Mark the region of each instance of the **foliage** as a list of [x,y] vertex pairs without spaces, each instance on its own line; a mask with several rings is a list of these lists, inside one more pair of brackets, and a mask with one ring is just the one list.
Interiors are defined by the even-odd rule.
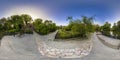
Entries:
[[118,21],[117,24],[116,30],[117,34],[117,38],[119,38],[120,40],[120,21]]
[[72,17],[68,17],[67,20],[69,20],[69,25],[61,28],[60,31],[58,31],[56,38],[63,38],[61,39],[65,38],[69,38],[80,37],[84,37],[82,38],[87,37],[87,34],[93,32],[94,32],[93,26],[94,27],[92,22],[93,18],[91,17],[89,18],[85,16],[84,17],[83,15],[81,20],[79,19],[73,20],[73,18]]
[[110,31],[111,27],[111,24],[107,22],[102,26],[102,33],[107,36],[110,36],[110,33],[111,29]]
[[112,27],[112,31],[115,38],[117,38],[117,26],[115,22],[114,25]]
[[[0,21],[0,32],[4,32],[4,34],[14,34],[24,32],[24,33],[28,32],[32,32],[28,26],[29,23],[31,23],[32,19],[29,15],[25,14],[21,14],[23,15],[13,15],[7,18],[1,18]],[[28,28],[29,28],[29,29],[28,30]]]
[[[100,28],[100,32],[101,30],[103,34],[107,36],[112,36],[114,38],[119,38],[120,40],[120,21],[118,21],[118,22],[113,24],[112,28],[111,29],[111,24],[107,22],[102,26]],[[113,34],[110,33],[111,31],[112,33]]]
[[56,38],[61,39],[71,38],[72,37],[72,33],[69,31],[64,31],[66,30],[62,31],[64,30],[59,30],[56,36]]
[[33,25],[35,29],[35,31],[39,33],[40,34],[44,35],[49,33],[52,32],[56,31],[57,27],[56,24],[49,20],[47,20],[43,22],[42,21],[44,20],[40,19],[35,19],[35,22],[34,20]]
[[31,16],[26,14],[22,14],[21,17],[25,25],[28,25],[26,24],[31,23],[32,19],[32,17]]
[[35,19],[34,23],[33,21],[32,23],[33,20],[31,16],[26,14],[21,14],[23,15],[13,15],[7,18],[1,18],[0,21],[0,37],[1,37],[5,34],[11,34],[9,35],[13,34],[11,35],[19,34],[29,33],[28,34],[34,33],[32,31],[34,26],[36,32],[37,32],[44,35],[44,34],[48,34],[48,33],[56,31],[57,27],[56,28],[56,24],[49,20],[47,20],[43,22],[42,19]]
[[97,23],[97,25],[94,25],[94,28],[96,32],[100,32],[101,30],[101,25],[100,27]]

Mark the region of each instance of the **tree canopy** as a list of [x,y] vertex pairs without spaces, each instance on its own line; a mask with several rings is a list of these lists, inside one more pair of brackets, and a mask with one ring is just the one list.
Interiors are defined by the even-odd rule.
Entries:
[[0,21],[0,32],[5,32],[5,34],[19,34],[17,33],[21,34],[28,33],[32,33],[31,27],[32,25],[35,29],[35,31],[41,34],[47,34],[51,32],[54,32],[56,29],[56,24],[49,20],[45,20],[44,23],[42,19],[38,18],[33,21],[32,17],[31,16],[26,14],[21,14],[23,15],[13,15],[9,17],[5,18],[1,18]]
[[58,33],[56,37],[57,38],[67,38],[80,37],[87,37],[87,34],[93,32],[94,31],[93,26],[94,28],[93,23],[92,19],[93,21],[92,17],[90,17],[82,16],[82,19],[78,19],[74,20],[72,17],[68,17],[67,20],[69,20],[69,22],[68,26],[63,27]]
[[44,23],[42,19],[35,19],[35,22],[34,20],[33,25],[35,29],[35,31],[39,33],[40,34],[44,35],[49,33],[52,32],[56,31],[57,27],[55,23],[54,23],[50,20],[45,20]]

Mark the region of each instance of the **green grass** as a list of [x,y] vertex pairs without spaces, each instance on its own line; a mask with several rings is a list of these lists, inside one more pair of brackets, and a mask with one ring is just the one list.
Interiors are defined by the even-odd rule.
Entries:
[[87,36],[82,36],[77,32],[67,31],[63,30],[59,29],[61,30],[58,30],[58,32],[56,36],[56,39],[66,39],[73,38],[77,38],[82,39],[80,38],[84,39],[89,38],[87,37],[91,35],[89,34],[85,35]]

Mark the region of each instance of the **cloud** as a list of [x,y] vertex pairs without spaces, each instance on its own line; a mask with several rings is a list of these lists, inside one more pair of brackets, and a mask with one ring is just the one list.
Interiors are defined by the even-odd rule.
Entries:
[[46,11],[47,10],[42,7],[41,8],[41,9],[38,8],[34,6],[31,6],[21,5],[19,6],[13,6],[9,8],[6,10],[4,15],[2,16],[4,17],[8,17],[12,15],[17,15],[26,14],[31,15],[31,16],[33,19],[40,18],[44,20],[48,20],[46,19],[51,20],[49,13]]
[[103,25],[103,22],[101,22],[97,20],[98,21],[94,21],[94,24],[97,24],[101,26]]
[[113,25],[113,24],[118,22],[119,20],[120,22],[120,6],[117,6],[113,7],[113,9],[112,16],[106,19],[105,21],[109,21],[107,22],[111,23],[112,27]]

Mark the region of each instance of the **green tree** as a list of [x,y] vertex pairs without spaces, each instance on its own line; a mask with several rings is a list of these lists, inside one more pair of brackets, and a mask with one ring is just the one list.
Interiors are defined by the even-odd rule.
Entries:
[[102,31],[104,35],[109,36],[110,36],[110,30],[111,32],[110,28],[111,30],[111,24],[107,22],[102,26],[102,30],[104,31]]
[[[67,20],[69,20],[69,22],[68,26],[63,27],[59,32],[58,30],[57,38],[66,38],[79,37],[83,37],[83,38],[87,37],[88,34],[94,31],[93,28],[93,20],[92,22],[93,18],[91,17],[89,17],[89,18],[85,16],[82,16],[82,19],[78,19],[74,20],[72,17],[68,17]],[[63,36],[63,34],[64,34],[64,35]]]
[[68,21],[69,19],[69,23],[72,23],[73,19],[73,17],[72,16],[68,16],[67,19]]
[[120,38],[120,21],[118,21],[117,24],[117,33],[119,40]]
[[1,17],[0,22],[2,29],[2,30],[6,31],[5,30],[6,26],[5,28],[5,23],[7,19],[6,18],[2,18]]
[[89,17],[89,18],[85,16],[82,16],[82,20],[84,24],[87,31],[90,32],[94,32],[93,23],[93,17]]
[[118,31],[117,26],[115,22],[114,25],[112,27],[112,31],[115,38],[117,38],[117,29]]
[[10,20],[13,26],[13,27],[16,31],[17,32],[21,30],[22,28],[23,25],[24,27],[24,23],[21,17],[22,16],[16,15],[14,15],[10,17]]
[[24,21],[24,24],[27,25],[27,24],[32,22],[32,17],[31,16],[26,14],[22,14],[21,16],[23,21]]
[[36,33],[37,32],[40,34],[44,35],[49,33],[52,32],[56,31],[57,27],[55,23],[54,23],[50,20],[46,20],[43,22],[42,23],[42,19],[35,19],[35,21],[33,23]]
[[101,30],[101,25],[100,27],[97,23],[97,25],[94,25],[95,30],[96,32],[100,32]]
[[1,23],[4,27],[4,25],[7,19],[5,18],[1,18],[0,21],[0,25]]

